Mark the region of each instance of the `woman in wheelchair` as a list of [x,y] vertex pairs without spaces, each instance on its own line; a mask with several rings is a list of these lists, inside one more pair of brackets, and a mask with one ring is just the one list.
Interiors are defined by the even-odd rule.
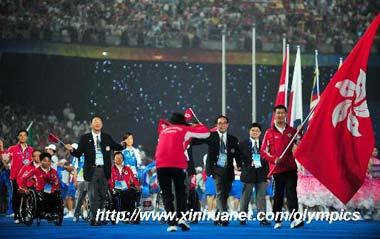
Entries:
[[[135,175],[130,167],[124,165],[124,155],[120,152],[115,152],[114,157],[114,164],[111,170],[111,177],[109,181],[110,188],[113,197],[115,209],[117,211],[128,211],[131,216],[134,210],[135,210],[138,196],[138,192],[140,191],[140,187],[139,182]],[[133,223],[139,223],[139,218],[137,217],[135,218],[130,218]]]
[[35,217],[37,220],[37,224],[39,225],[41,219],[46,219],[49,221],[53,221],[57,225],[61,225],[63,218],[63,204],[60,193],[60,186],[57,171],[51,168],[51,155],[47,153],[42,153],[40,156],[41,165],[32,169],[31,167],[27,168],[18,175],[18,182],[20,189],[20,193],[22,193],[22,203],[20,209],[23,221],[28,225],[32,224]]

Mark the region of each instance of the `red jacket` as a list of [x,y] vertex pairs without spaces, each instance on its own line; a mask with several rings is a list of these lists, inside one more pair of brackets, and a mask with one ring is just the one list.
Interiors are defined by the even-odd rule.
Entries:
[[293,170],[297,170],[297,166],[292,151],[293,144],[289,148],[283,157],[282,161],[277,165],[275,165],[275,160],[281,155],[292,138],[295,134],[297,130],[287,125],[286,126],[283,134],[279,132],[275,126],[273,126],[267,130],[264,136],[263,143],[260,153],[262,158],[264,158],[269,164],[269,176],[274,174]]
[[20,189],[21,188],[30,188],[34,187],[35,183],[35,179],[34,177],[30,177],[28,178],[23,176],[23,175],[27,175],[31,173],[31,171],[35,170],[36,168],[36,166],[32,163],[29,165],[24,165],[21,169],[17,177],[17,183]]
[[[17,180],[17,177],[20,171],[23,166],[31,163],[32,162],[32,158],[33,148],[29,146],[28,145],[24,151],[22,151],[22,149],[21,144],[15,144],[17,145],[10,146],[8,149],[8,153],[10,153],[10,163],[11,161],[10,178],[12,180]],[[23,161],[26,160],[26,162]]]
[[124,166],[121,172],[121,174],[118,169],[114,164],[111,169],[111,177],[109,180],[110,189],[114,189],[116,180],[117,181],[125,181],[128,187],[128,188],[133,187],[134,187],[138,188],[140,185],[138,180],[134,174],[131,168],[127,166]]
[[156,168],[162,168],[167,167],[174,168],[187,169],[188,165],[188,159],[185,152],[192,138],[207,138],[210,134],[208,128],[203,125],[199,124],[194,126],[178,125],[171,125],[166,127],[160,131],[159,136],[158,143],[156,149],[155,157],[156,163]]
[[60,185],[58,175],[56,170],[52,168],[47,172],[44,171],[41,167],[36,168],[28,173],[24,173],[22,176],[21,174],[20,183],[21,181],[23,186],[25,182],[27,182],[30,178],[34,177],[35,182],[34,185],[35,190],[39,192],[44,190],[44,188],[46,184],[50,184],[51,186],[51,193],[55,192],[55,191],[60,189]]

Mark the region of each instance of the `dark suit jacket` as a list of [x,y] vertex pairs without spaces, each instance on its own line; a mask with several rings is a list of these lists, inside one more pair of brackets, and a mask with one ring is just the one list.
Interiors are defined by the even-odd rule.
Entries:
[[[241,176],[240,178],[242,182],[249,183],[254,183],[265,182],[269,171],[269,166],[267,162],[262,157],[261,159],[261,163],[262,167],[257,169],[253,166],[252,165],[252,145],[250,139],[247,139],[239,144],[241,150],[242,160],[242,169]],[[259,149],[257,153],[260,154],[261,141],[259,139]]]
[[204,143],[208,144],[208,151],[206,163],[206,172],[207,176],[213,175],[214,176],[218,175],[219,176],[224,177],[230,181],[233,181],[235,176],[234,174],[233,159],[235,158],[238,167],[241,167],[241,158],[239,144],[237,138],[227,133],[227,166],[224,168],[217,166],[217,164],[220,148],[220,138],[218,132],[212,132],[207,139],[192,139],[192,144],[199,144]]
[[191,143],[190,146],[187,150],[188,156],[189,158],[187,172],[189,176],[190,174],[190,176],[195,174],[195,166],[192,150],[193,145]]
[[[81,136],[78,146],[78,149],[73,151],[71,154],[79,158],[84,153],[84,168],[83,166],[84,179],[87,181],[91,181],[94,170],[96,166],[95,163],[95,144],[91,132]],[[100,143],[104,161],[104,166],[103,168],[107,179],[111,178],[111,168],[112,164],[111,157],[111,150],[122,150],[125,148],[121,144],[117,143],[113,140],[111,136],[105,133],[101,132],[100,139],[101,143]]]

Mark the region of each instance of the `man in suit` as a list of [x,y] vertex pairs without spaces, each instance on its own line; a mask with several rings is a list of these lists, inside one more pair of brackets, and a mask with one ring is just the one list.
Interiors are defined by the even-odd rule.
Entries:
[[83,172],[85,181],[88,181],[88,191],[89,195],[91,212],[90,211],[91,216],[90,225],[99,225],[102,223],[95,220],[98,209],[103,209],[108,188],[108,180],[111,176],[111,168],[112,164],[111,157],[111,150],[124,150],[124,146],[114,141],[111,136],[101,131],[103,124],[101,117],[97,116],[94,116],[91,121],[91,132],[81,136],[77,149],[75,149],[69,144],[66,145],[66,149],[70,151],[72,155],[79,158],[83,153],[84,157],[84,163]]
[[[254,186],[256,193],[256,204],[258,212],[265,217],[266,207],[266,202],[265,198],[267,183],[267,175],[269,171],[269,167],[267,162],[260,157],[260,145],[261,147],[260,137],[262,129],[259,123],[252,123],[249,128],[249,138],[244,141],[239,143],[241,151],[242,157],[242,170],[240,179],[243,183],[243,187],[240,207],[240,211],[248,213],[248,206],[252,193]],[[260,221],[260,225],[270,225],[270,222],[264,219]],[[245,225],[247,221],[244,220],[240,221],[240,225]]]
[[[235,160],[239,170],[241,166],[241,160],[240,151],[238,143],[238,139],[227,132],[229,121],[226,116],[221,115],[216,118],[215,122],[217,130],[216,132],[212,132],[207,139],[193,139],[193,144],[199,144],[204,143],[208,144],[208,151],[206,163],[206,172],[207,176],[212,175],[215,181],[216,189],[216,206],[219,213],[227,213],[227,201],[232,185],[235,176],[234,171],[233,160]],[[226,226],[228,225],[228,221],[219,220],[214,223],[217,225]]]

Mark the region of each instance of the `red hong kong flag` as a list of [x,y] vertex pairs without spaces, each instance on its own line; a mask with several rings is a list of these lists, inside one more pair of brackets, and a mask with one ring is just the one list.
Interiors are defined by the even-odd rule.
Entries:
[[184,113],[185,119],[186,121],[190,121],[194,118],[194,114],[192,109],[191,108],[187,108],[189,109],[186,109]]
[[346,59],[342,66],[338,69],[321,96],[320,100],[313,114],[313,118],[310,122],[308,129],[295,153],[296,159],[338,198],[345,204],[349,201],[362,185],[365,178],[369,160],[374,146],[374,135],[366,99],[366,87],[365,89],[367,64],[369,55],[373,40],[376,35],[377,29],[380,22],[380,13],[372,23]]

